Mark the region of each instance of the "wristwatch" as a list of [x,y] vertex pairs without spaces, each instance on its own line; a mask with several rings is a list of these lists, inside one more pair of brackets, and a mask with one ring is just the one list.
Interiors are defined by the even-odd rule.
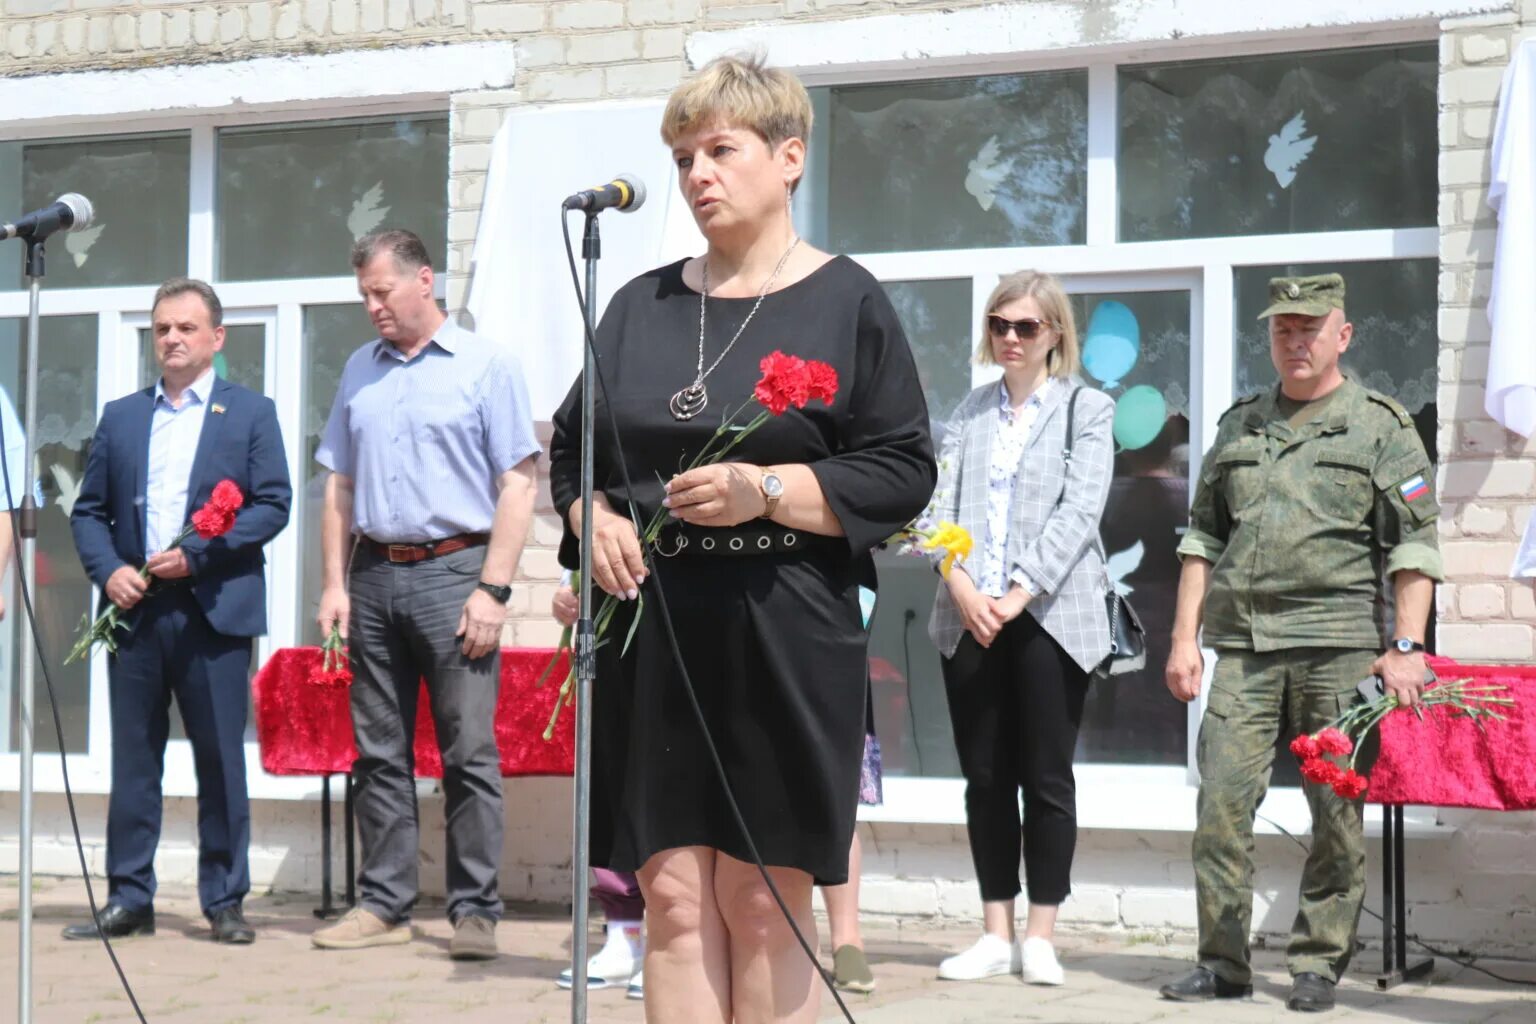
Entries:
[[765,509],[761,518],[768,519],[772,517],[784,491],[782,479],[771,470],[765,470],[760,480],[760,489],[765,501]]
[[508,585],[496,585],[482,580],[477,583],[477,589],[484,591],[491,596],[499,603],[505,604],[509,599],[512,593],[512,587]]
[[1424,644],[1404,637],[1400,637],[1392,640],[1392,647],[1402,654],[1408,654],[1416,652],[1424,652],[1426,649]]

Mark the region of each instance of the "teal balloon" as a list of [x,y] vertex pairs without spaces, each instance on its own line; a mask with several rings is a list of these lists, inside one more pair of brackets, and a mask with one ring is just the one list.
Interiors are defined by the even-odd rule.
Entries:
[[1117,400],[1113,422],[1113,437],[1126,450],[1137,450],[1151,443],[1161,431],[1165,423],[1167,414],[1166,402],[1158,389],[1148,385],[1139,385],[1124,392]]
[[214,354],[213,363],[213,368],[217,377],[221,379],[228,379],[228,368],[226,359],[222,352],[218,352]]
[[1140,339],[1139,323],[1134,313],[1125,305],[1117,301],[1105,301],[1098,304],[1089,320],[1082,355],[1083,366],[1088,373],[1107,387],[1115,387],[1130,371],[1139,359]]

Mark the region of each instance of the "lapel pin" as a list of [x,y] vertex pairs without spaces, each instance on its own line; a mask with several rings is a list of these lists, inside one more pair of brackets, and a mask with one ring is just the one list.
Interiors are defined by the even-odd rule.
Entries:
[[217,403],[213,403],[211,407],[211,411],[216,414],[223,414],[226,410],[224,405]]

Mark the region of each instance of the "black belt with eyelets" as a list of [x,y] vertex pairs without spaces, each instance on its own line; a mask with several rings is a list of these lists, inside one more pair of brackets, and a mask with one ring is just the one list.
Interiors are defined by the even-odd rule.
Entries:
[[658,538],[654,551],[665,558],[681,555],[740,556],[783,554],[827,548],[838,539],[768,524],[759,526],[745,525],[723,528],[676,526],[665,529]]

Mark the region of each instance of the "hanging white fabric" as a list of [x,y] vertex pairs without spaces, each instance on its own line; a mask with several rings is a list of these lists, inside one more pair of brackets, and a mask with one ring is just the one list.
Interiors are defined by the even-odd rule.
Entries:
[[[514,347],[522,363],[535,420],[549,421],[583,366],[580,309],[573,291],[558,222],[562,198],[582,189],[604,184],[623,172],[637,175],[647,187],[647,198],[639,211],[603,213],[601,224],[602,250],[598,273],[598,310],[628,280],[656,266],[703,251],[703,241],[678,193],[671,156],[658,135],[663,102],[647,101],[522,108],[509,114],[494,139],[473,253],[470,288],[466,305],[478,334]],[[583,217],[572,213],[569,221],[578,260]]]
[[1484,409],[1490,417],[1508,429],[1529,438],[1536,429],[1536,277],[1536,38],[1519,44],[1503,80],[1493,140],[1488,205],[1497,212],[1499,222],[1488,314],[1492,332]]

